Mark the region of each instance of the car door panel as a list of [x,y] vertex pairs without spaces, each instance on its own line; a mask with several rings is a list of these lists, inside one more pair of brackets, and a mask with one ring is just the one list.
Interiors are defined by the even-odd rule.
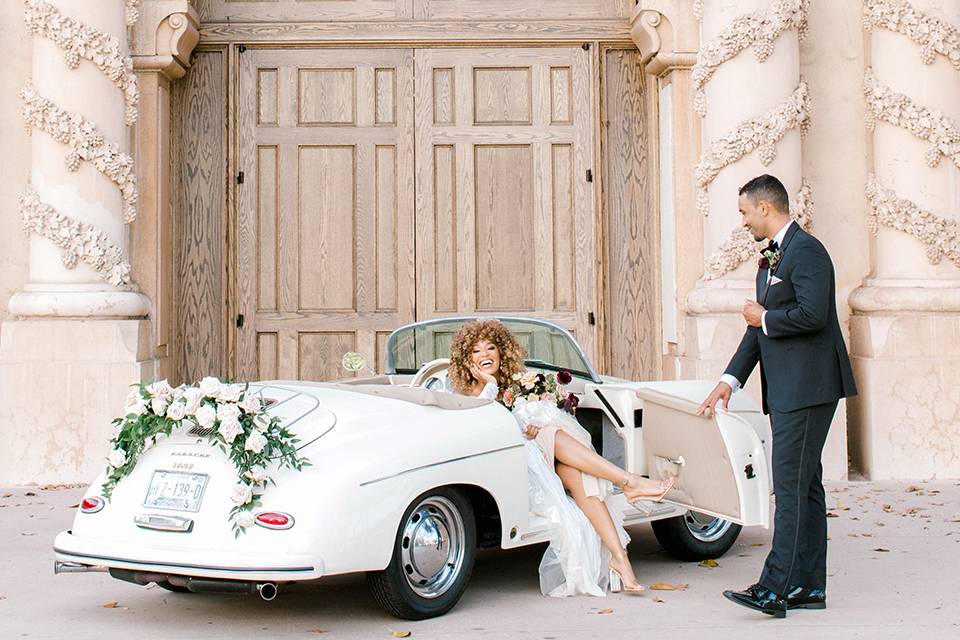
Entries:
[[770,479],[767,456],[764,449],[763,416],[757,403],[744,392],[736,393],[730,404],[728,413],[722,410],[708,417],[696,416],[696,409],[716,383],[700,381],[644,383],[635,393],[643,402],[642,438],[649,476],[655,479],[677,478],[665,501],[747,526],[768,526],[770,510]]

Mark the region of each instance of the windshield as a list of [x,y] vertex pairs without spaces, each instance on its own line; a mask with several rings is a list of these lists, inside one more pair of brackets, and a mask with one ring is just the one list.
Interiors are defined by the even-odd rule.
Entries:
[[[503,318],[497,318],[513,332],[527,351],[527,363],[529,367],[556,371],[565,370],[578,377],[599,382],[599,378],[571,334],[561,327],[546,321],[522,318]],[[476,319],[471,316],[421,322],[397,329],[391,336],[388,342],[387,373],[414,374],[426,363],[439,358],[449,358],[452,338],[464,323]]]

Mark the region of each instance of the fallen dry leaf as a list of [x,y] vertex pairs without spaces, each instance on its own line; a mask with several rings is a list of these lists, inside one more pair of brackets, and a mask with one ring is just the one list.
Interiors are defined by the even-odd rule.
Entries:
[[23,495],[28,496],[34,496],[34,498],[37,494],[33,492],[27,492]]
[[942,506],[945,504],[941,502],[939,503],[934,502],[936,503],[931,503],[931,505],[936,506]]
[[411,633],[410,631],[397,631],[391,630],[392,635],[395,637],[408,637],[412,634]]
[[877,548],[872,550],[872,551],[879,552],[889,552],[889,550],[884,548]]
[[757,546],[755,547],[763,546],[763,543],[752,543],[748,546]]
[[905,492],[918,492],[923,491],[923,488],[915,485],[912,485],[906,489]]
[[613,609],[602,609],[597,612],[599,614],[608,614],[613,612]]
[[838,502],[837,509],[842,510],[848,510],[851,508],[841,503]]
[[848,537],[858,537],[856,533],[847,533]]
[[738,557],[752,557],[752,554],[748,554],[744,553],[745,554],[738,554]]
[[675,587],[673,585],[665,583],[655,583],[650,585],[650,589],[655,590],[675,590]]
[[5,493],[1,496],[4,498],[7,498],[12,497],[12,494],[10,493]]
[[860,536],[867,537],[871,537],[875,534],[871,533],[861,533]]
[[119,602],[112,602],[114,603],[110,603],[102,605],[101,604],[102,608],[113,608],[117,607],[118,603]]
[[659,603],[663,603],[664,601],[661,599],[657,597],[653,597],[653,602]]
[[887,504],[883,504],[882,507],[883,511],[888,512],[892,512],[892,508],[891,505]]
[[704,567],[719,567],[719,564],[715,560],[711,559],[705,559],[699,563],[699,566]]
[[26,536],[32,536],[36,534],[32,533],[27,533],[21,532],[21,535]]
[[2,600],[6,598],[5,596],[0,596],[0,600]]
[[74,505],[71,505],[67,508],[75,509],[73,508],[78,508],[80,507],[80,503],[78,503]]
[[922,508],[916,507],[910,507],[906,509],[905,509],[904,513],[907,514],[914,514]]
[[827,518],[835,518],[840,517],[836,514],[831,512],[827,512],[826,515]]
[[885,526],[885,524],[878,520],[876,522],[877,526]]

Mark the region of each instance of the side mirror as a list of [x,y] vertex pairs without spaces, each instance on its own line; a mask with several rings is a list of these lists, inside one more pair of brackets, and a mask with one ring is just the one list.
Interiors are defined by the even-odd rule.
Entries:
[[356,352],[351,351],[344,354],[342,358],[342,366],[349,371],[358,371],[366,367],[365,357]]

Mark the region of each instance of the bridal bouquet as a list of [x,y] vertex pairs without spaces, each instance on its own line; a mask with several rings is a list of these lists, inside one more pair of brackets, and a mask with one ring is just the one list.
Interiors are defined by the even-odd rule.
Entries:
[[572,379],[571,373],[562,370],[558,374],[533,372],[523,372],[514,374],[510,383],[504,391],[501,402],[508,408],[513,408],[518,401],[522,400],[530,402],[535,401],[552,402],[559,408],[573,415],[578,404],[578,399],[574,394],[566,392],[565,387]]
[[233,461],[238,477],[230,499],[235,505],[229,514],[236,536],[253,523],[252,510],[261,504],[259,499],[270,480],[266,470],[271,463],[299,470],[311,464],[305,458],[297,456],[295,445],[299,441],[280,425],[279,418],[268,416],[258,393],[251,392],[248,385],[226,383],[214,377],[207,377],[195,385],[184,385],[174,388],[165,381],[135,384],[125,403],[125,416],[114,420],[113,449],[108,456],[107,479],[103,485],[103,495],[109,499],[117,483],[132,472],[143,453],[159,441],[169,436],[176,427],[197,425],[211,446],[217,446]]

